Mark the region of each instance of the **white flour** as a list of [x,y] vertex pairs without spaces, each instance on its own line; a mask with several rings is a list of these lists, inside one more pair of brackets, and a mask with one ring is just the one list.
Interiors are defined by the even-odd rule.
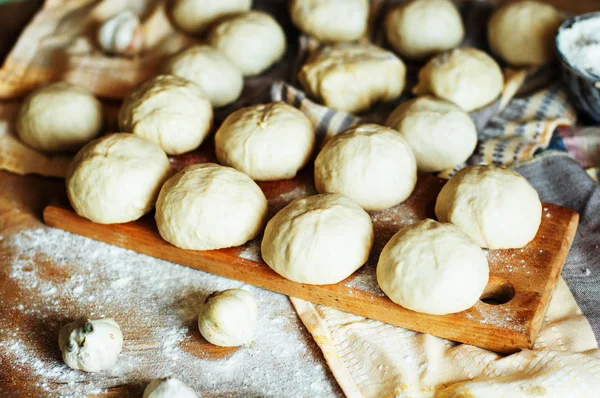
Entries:
[[558,41],[559,48],[572,66],[581,71],[600,79],[600,17],[596,17],[577,22],[567,29],[563,30],[559,36]]

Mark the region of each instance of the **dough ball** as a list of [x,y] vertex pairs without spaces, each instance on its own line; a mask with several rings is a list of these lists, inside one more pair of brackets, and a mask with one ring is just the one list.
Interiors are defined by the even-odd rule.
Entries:
[[140,53],[144,44],[144,33],[139,16],[129,9],[125,9],[115,14],[103,23],[97,33],[97,41],[101,49],[105,52],[110,54],[125,56],[133,56]]
[[355,201],[364,209],[368,211],[385,209],[393,206],[407,199],[414,189],[417,179],[417,167],[414,155],[408,144],[397,131],[381,126],[373,124],[365,124],[347,130],[335,136],[328,141],[316,158],[314,170],[315,184],[318,192],[323,193],[328,192],[341,194]]
[[430,218],[406,227],[397,232],[385,246],[380,256],[377,267],[377,280],[382,291],[394,302],[412,311],[436,315],[441,315],[463,311],[475,305],[481,296],[488,282],[489,271],[486,253],[452,224],[439,223]]
[[555,57],[554,43],[556,34],[563,20],[557,10],[551,5],[536,1],[520,1],[509,3],[497,9],[492,15],[488,24],[488,40],[491,50],[506,62],[512,65],[520,66],[541,64],[549,62]]
[[253,339],[257,323],[257,305],[253,296],[248,292],[242,289],[230,289],[212,293],[206,300],[199,316],[198,322],[199,330],[203,337],[209,342],[215,345],[225,347],[233,347],[251,343]]
[[467,113],[457,106],[450,102],[430,96],[423,96],[403,103],[394,110],[387,120],[385,124],[399,132],[410,146],[416,159],[418,170],[425,172],[434,172],[451,168],[467,160],[474,150],[477,143],[477,130],[472,120]]
[[267,181],[293,178],[296,174],[308,161],[313,149],[315,141],[315,135],[313,126],[309,119],[299,110],[282,102],[272,102],[268,104],[256,105],[241,109],[229,115],[218,130],[215,137],[216,153],[219,162],[243,172],[255,180]]
[[339,44],[334,46],[324,48],[301,68],[299,75],[299,80],[308,93],[317,98],[327,106],[338,110],[352,113],[366,110],[379,101],[392,101],[400,95],[405,85],[406,68],[400,59],[390,52],[370,44]]
[[473,48],[463,47],[440,54],[430,60],[419,72],[419,81],[413,92],[417,95],[431,94],[454,103],[467,112],[486,106],[495,101],[501,94],[504,82],[502,71],[496,62],[488,55],[482,51]]
[[112,318],[96,319],[91,319],[83,317],[74,322],[65,325],[59,332],[59,345],[64,362],[73,369],[89,372],[98,372],[108,368],[116,364],[119,355],[122,349],[123,339],[122,333],[117,323]]
[[252,76],[260,74],[282,58],[286,49],[286,37],[284,31],[274,18],[268,14],[256,11],[252,11],[225,19],[216,25],[210,32],[209,41],[212,46],[220,51],[233,62],[236,67],[246,76]]
[[218,51],[209,46],[203,45],[197,45],[189,48],[171,58],[168,62],[165,68],[165,73],[178,76],[195,83],[202,88],[211,103],[215,107],[220,107],[231,103],[238,99],[242,91],[244,83],[242,74],[230,60]]
[[181,381],[172,377],[167,377],[169,378],[157,379],[151,382],[145,389],[143,394],[143,398],[198,398],[196,392]]
[[102,106],[92,93],[85,89],[66,82],[59,82],[47,85],[31,93],[23,102],[16,118],[16,130],[19,137],[24,143],[35,149],[51,152],[76,151],[99,134],[102,128],[103,122]]
[[406,58],[415,59],[423,59],[444,51],[458,47],[464,39],[464,29],[460,13],[454,4],[448,0],[413,0],[405,3],[393,9],[387,14],[384,25],[387,39],[394,49]]
[[275,272],[288,279],[299,283],[314,284],[332,284],[342,281],[363,265],[367,261],[373,242],[373,227],[369,215],[353,201],[339,194],[321,194],[293,201],[275,215],[267,224],[261,247],[262,258]]
[[131,134],[118,133],[105,136],[91,142],[78,152],[67,171],[66,180],[67,193],[71,204],[78,214],[94,222],[104,224],[129,222],[139,218],[153,209],[158,193],[170,170],[170,163],[165,153],[157,146]]
[[211,250],[241,245],[254,238],[261,232],[267,213],[267,201],[261,189],[247,175],[228,167],[210,163],[188,166],[167,181],[161,189],[156,206],[156,220],[159,232],[163,239],[180,248],[194,250]]
[[188,33],[196,35],[201,33],[207,29],[212,23],[225,16],[243,12],[250,10],[252,4],[252,0],[175,0],[173,4],[172,13],[173,20],[178,27]]
[[514,171],[493,166],[470,166],[461,170],[448,181],[439,194],[436,202],[435,211],[437,218],[442,222],[451,222],[481,247],[497,249],[521,248],[534,239],[541,222],[542,206],[537,192],[524,177]]
[[343,1],[335,0],[292,0],[290,4],[290,11],[291,17],[295,25],[305,33],[314,37],[319,41],[328,42],[340,42],[355,41],[366,35],[369,13],[369,0],[347,0]]
[[119,125],[122,131],[130,132],[158,145],[169,155],[177,155],[197,149],[208,134],[212,124],[213,114],[211,104],[203,90],[196,84],[177,76],[169,75],[160,75],[134,88],[125,98],[119,113]]

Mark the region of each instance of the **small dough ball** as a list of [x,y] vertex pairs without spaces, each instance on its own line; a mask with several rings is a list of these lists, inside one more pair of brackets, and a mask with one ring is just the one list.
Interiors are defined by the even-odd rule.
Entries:
[[282,102],[272,102],[268,104],[256,105],[241,109],[229,115],[218,130],[215,137],[216,153],[219,162],[243,172],[255,180],[267,181],[293,178],[296,174],[308,161],[313,149],[315,141],[315,135],[313,126],[309,119],[299,110]]
[[382,291],[394,302],[410,310],[435,315],[441,315],[463,311],[475,305],[481,296],[488,282],[489,270],[486,254],[464,234],[451,224],[438,223],[430,218],[406,227],[397,232],[385,246],[380,256],[377,267],[377,280]]
[[286,49],[286,37],[284,31],[274,18],[268,14],[256,11],[250,12],[230,17],[218,23],[210,32],[209,41],[212,46],[220,51],[233,62],[236,67],[246,76],[255,76],[266,70],[282,58]]
[[198,319],[199,330],[203,337],[209,342],[215,345],[225,347],[234,347],[252,343],[257,323],[257,305],[253,295],[242,289],[229,289],[222,291],[213,293],[207,297]]
[[91,142],[78,152],[67,171],[66,180],[67,193],[71,204],[78,214],[94,222],[104,224],[129,222],[137,219],[152,210],[162,184],[167,178],[170,171],[170,163],[165,153],[157,146],[131,134],[119,133],[105,136]]
[[406,68],[400,59],[392,53],[376,46],[368,44],[339,44],[321,50],[300,69],[299,80],[308,93],[316,97],[327,106],[338,110],[352,113],[366,110],[379,101],[385,102],[394,100],[399,97],[405,85]]
[[381,126],[373,124],[365,124],[347,130],[336,135],[328,141],[316,158],[314,170],[315,184],[318,192],[323,193],[328,192],[341,194],[355,201],[364,209],[368,211],[387,209],[403,201],[409,197],[415,187],[417,179],[417,165],[411,149],[407,143],[397,131]]
[[102,106],[92,93],[85,89],[66,82],[60,82],[47,85],[31,93],[23,102],[16,118],[16,130],[19,137],[24,143],[35,149],[51,152],[76,151],[95,137],[100,134],[103,124],[103,117]]
[[196,84],[177,76],[169,75],[160,75],[134,88],[125,98],[119,113],[119,127],[126,132],[130,132],[158,145],[169,155],[176,155],[191,151],[198,148],[207,135],[212,125],[213,113],[211,104],[203,90]]
[[119,326],[112,318],[92,319],[82,317],[76,321],[66,325],[59,331],[59,345],[64,362],[73,369],[89,372],[98,372],[108,368],[116,364],[123,345],[123,338],[121,330]]
[[336,283],[342,281],[363,265],[367,261],[373,242],[373,229],[371,218],[358,204],[340,194],[321,194],[293,201],[276,214],[267,224],[261,247],[262,258],[275,272],[294,282],[319,285]]
[[415,59],[423,59],[444,51],[457,47],[462,43],[465,33],[460,13],[454,4],[449,0],[413,0],[405,3],[391,10],[387,15],[385,21],[385,31],[387,39],[394,49],[406,58]]
[[292,20],[297,27],[305,33],[314,37],[319,41],[328,42],[340,42],[355,41],[366,35],[369,13],[369,0],[292,0],[290,4],[290,12]]
[[165,73],[178,76],[195,83],[203,89],[211,103],[215,107],[220,107],[231,103],[238,99],[241,94],[244,84],[243,75],[233,63],[226,57],[218,51],[209,46],[203,45],[197,45],[189,48],[171,58],[168,62],[165,68]]
[[557,31],[563,20],[557,10],[551,5],[536,1],[520,1],[509,3],[497,9],[492,15],[488,24],[488,40],[491,50],[506,62],[512,65],[519,66],[543,64],[551,61],[555,56],[554,42]]
[[252,5],[252,0],[175,0],[173,4],[172,13],[173,20],[178,27],[190,34],[197,35],[203,32],[214,22],[222,17],[248,11]]
[[451,168],[467,160],[474,150],[477,143],[477,132],[476,127],[469,115],[459,107],[450,102],[430,96],[423,96],[403,103],[394,110],[387,120],[385,124],[399,132],[410,146],[416,159],[418,170],[425,172],[434,172]]
[[496,61],[484,52],[474,48],[462,47],[440,54],[430,60],[419,72],[419,82],[413,90],[414,94],[419,95],[431,94],[454,103],[469,112],[493,103],[501,94],[504,82],[502,71]]
[[267,213],[267,201],[259,186],[246,175],[232,168],[209,163],[188,166],[167,181],[162,188],[157,201],[155,217],[160,235],[167,241],[179,248],[193,250],[211,250],[241,245],[254,238],[261,232]]
[[143,398],[198,398],[196,392],[181,381],[172,377],[168,377],[166,378],[153,380],[145,389],[143,394]]
[[514,171],[493,166],[470,166],[461,170],[449,180],[439,193],[435,208],[436,217],[442,222],[451,222],[481,247],[492,249],[502,249],[521,248],[533,240],[541,223],[542,205],[536,191],[523,176]]

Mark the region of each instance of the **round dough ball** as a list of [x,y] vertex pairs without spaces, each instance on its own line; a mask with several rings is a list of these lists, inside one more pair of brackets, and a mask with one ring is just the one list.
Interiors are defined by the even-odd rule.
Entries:
[[167,241],[180,248],[194,250],[211,250],[241,245],[254,238],[261,232],[267,213],[267,200],[257,184],[244,174],[234,169],[209,163],[189,166],[168,180],[162,188],[157,201],[155,217],[160,235]]
[[59,332],[59,345],[64,362],[73,369],[89,372],[98,372],[108,368],[116,364],[119,355],[122,349],[123,339],[122,333],[119,326],[112,318],[96,319],[91,319],[83,317],[74,322],[65,325]]
[[134,88],[125,98],[119,113],[119,125],[122,131],[130,132],[158,145],[169,155],[176,155],[191,151],[198,148],[208,134],[212,125],[213,113],[211,104],[203,90],[197,85],[180,77],[171,75],[160,75]]
[[474,150],[477,143],[477,131],[474,123],[467,113],[457,106],[450,102],[430,96],[423,96],[403,103],[394,110],[387,120],[385,124],[399,132],[410,146],[416,159],[418,170],[425,172],[434,172],[451,168],[467,160]]
[[321,194],[293,201],[275,215],[267,224],[261,247],[262,258],[275,272],[292,281],[309,284],[332,284],[342,281],[363,265],[367,261],[373,242],[373,227],[369,215],[353,201],[339,194]]
[[172,13],[173,20],[177,26],[186,32],[191,34],[198,35],[204,31],[214,22],[222,17],[251,10],[252,0],[175,0],[173,4]]
[[431,94],[454,103],[467,112],[486,106],[495,101],[501,94],[504,82],[502,71],[494,59],[482,51],[473,48],[463,47],[440,54],[430,60],[419,72],[419,82],[413,90],[414,94],[419,95]]
[[365,124],[347,130],[336,135],[328,141],[316,158],[314,170],[315,184],[318,192],[323,193],[328,192],[341,194],[355,201],[364,209],[368,211],[387,209],[403,201],[409,197],[415,187],[417,179],[417,167],[414,155],[408,144],[397,131],[381,126],[373,124]]
[[157,146],[131,134],[118,133],[105,136],[91,142],[79,151],[71,163],[66,176],[66,187],[70,202],[77,214],[94,222],[104,224],[129,222],[139,218],[153,209],[159,191],[170,171],[170,163],[165,153]]
[[250,12],[230,17],[218,23],[210,32],[209,41],[212,46],[220,51],[233,62],[236,67],[246,76],[252,76],[260,74],[282,58],[286,49],[286,37],[284,31],[274,18],[268,14],[256,11]]
[[242,289],[229,289],[224,291],[215,292],[208,296],[200,313],[198,320],[199,331],[206,340],[215,345],[225,347],[234,347],[252,343],[257,323],[257,306],[253,296],[248,292]]
[[366,110],[379,101],[385,102],[394,100],[399,97],[405,85],[406,68],[400,59],[391,52],[370,44],[340,44],[330,47],[326,47],[317,53],[317,55],[304,64],[299,74],[299,80],[308,93],[316,97],[327,106],[338,110],[352,113]]
[[318,40],[325,42],[340,42],[355,41],[366,35],[369,13],[369,0],[347,0],[343,1],[335,0],[292,0],[290,4],[290,12],[292,20],[297,27],[305,33],[314,37]]
[[481,296],[488,282],[489,270],[486,253],[453,225],[441,223],[428,219],[405,227],[397,232],[385,246],[380,256],[377,267],[377,278],[380,288],[393,302],[413,311],[435,315],[441,315],[463,311],[475,305]]
[[143,398],[198,398],[196,392],[181,381],[172,377],[168,377],[166,378],[153,380],[145,389],[143,394]]
[[493,249],[502,249],[521,248],[533,240],[541,223],[542,207],[538,194],[525,178],[514,171],[493,166],[470,166],[461,170],[448,181],[439,194],[436,202],[435,211],[437,218],[442,222],[451,222],[481,247]]
[[492,15],[488,24],[488,41],[492,51],[509,64],[518,66],[544,64],[551,61],[555,56],[554,42],[557,31],[563,20],[557,10],[551,5],[536,1],[520,1],[509,3],[497,9]]
[[47,85],[31,93],[23,102],[16,118],[16,130],[19,137],[24,143],[35,149],[49,152],[76,151],[99,134],[102,128],[103,120],[102,105],[88,90],[66,82],[60,82]]
[[448,0],[413,0],[405,3],[391,10],[387,15],[385,21],[385,31],[388,42],[404,57],[412,59],[423,59],[444,51],[458,47],[464,39],[464,29],[460,13],[454,4]]
[[313,149],[315,141],[315,135],[313,126],[309,119],[299,110],[282,102],[272,102],[268,104],[256,105],[241,109],[229,115],[218,130],[215,137],[216,154],[219,162],[243,172],[255,180],[267,181],[293,178],[296,174],[308,161]]

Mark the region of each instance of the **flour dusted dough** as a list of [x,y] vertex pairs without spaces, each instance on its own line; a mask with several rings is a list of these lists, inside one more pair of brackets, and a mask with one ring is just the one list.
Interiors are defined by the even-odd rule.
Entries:
[[199,34],[205,31],[212,23],[225,16],[247,11],[251,8],[252,0],[174,0],[172,10],[172,17],[177,26],[186,32],[192,34]]
[[66,180],[67,193],[71,204],[79,215],[95,222],[104,224],[129,222],[138,219],[152,209],[161,186],[168,176],[170,164],[166,154],[157,146],[136,136],[124,132],[105,136],[89,143],[78,152],[67,171]]
[[242,245],[259,234],[264,224],[267,213],[267,200],[258,185],[244,174],[231,168],[208,163],[188,166],[167,181],[162,188],[157,201],[155,217],[160,235],[167,241],[180,248],[194,250],[210,250]]
[[487,105],[491,103],[498,98],[502,91],[504,81],[502,71],[496,62],[484,52],[470,47],[462,47],[440,54],[430,60],[419,72],[419,83],[412,91],[417,95],[431,94],[454,103],[464,110],[469,112]]
[[292,0],[290,4],[290,12],[293,22],[304,32],[323,42],[339,42],[354,41],[362,38],[366,33],[369,13],[369,0]]
[[465,235],[453,225],[438,223],[430,218],[406,227],[397,232],[385,246],[380,256],[377,267],[377,280],[384,293],[394,302],[413,311],[436,315],[460,312],[469,308],[476,304],[484,290],[489,278],[489,269],[485,253]]
[[199,398],[195,391],[186,385],[181,381],[173,377],[168,377],[166,378],[153,380],[145,389],[143,394],[143,398]]
[[313,126],[309,119],[299,110],[282,102],[272,102],[268,104],[256,105],[241,109],[229,115],[218,130],[215,137],[216,154],[220,163],[233,167],[249,175],[252,179],[264,181],[293,178],[299,170],[307,163],[314,147],[315,135]]
[[32,148],[50,152],[76,151],[99,134],[103,124],[102,106],[92,93],[85,89],[66,82],[59,82],[47,85],[31,93],[22,104],[16,119],[16,130],[21,140]]
[[295,200],[280,211],[267,223],[261,247],[263,260],[275,271],[284,277],[295,282],[311,284],[334,284],[346,278],[367,261],[373,242],[373,227],[369,215],[353,201],[339,194],[323,194]]
[[410,196],[415,186],[417,178],[417,168],[415,158],[410,147],[397,131],[381,126],[373,124],[365,124],[347,130],[333,137],[323,148],[316,158],[314,171],[316,188],[320,193],[330,192],[339,193],[354,200],[365,210],[379,210],[391,207],[403,201]]
[[473,122],[467,113],[457,106],[450,102],[430,96],[423,96],[403,103],[396,108],[388,118],[385,124],[399,132],[410,146],[415,156],[418,169],[425,172],[433,172],[451,168],[467,160],[474,150],[477,143],[477,131]]
[[537,192],[524,177],[514,171],[493,166],[470,166],[459,171],[442,189],[436,201],[435,214],[440,221],[453,223],[479,246],[492,249],[522,248],[535,237],[541,222],[542,206]]
[[448,0],[413,0],[405,3],[391,10],[387,15],[385,21],[385,30],[387,39],[395,50],[405,57],[412,59],[422,59],[459,46],[464,37],[464,29],[460,13],[454,4]]

